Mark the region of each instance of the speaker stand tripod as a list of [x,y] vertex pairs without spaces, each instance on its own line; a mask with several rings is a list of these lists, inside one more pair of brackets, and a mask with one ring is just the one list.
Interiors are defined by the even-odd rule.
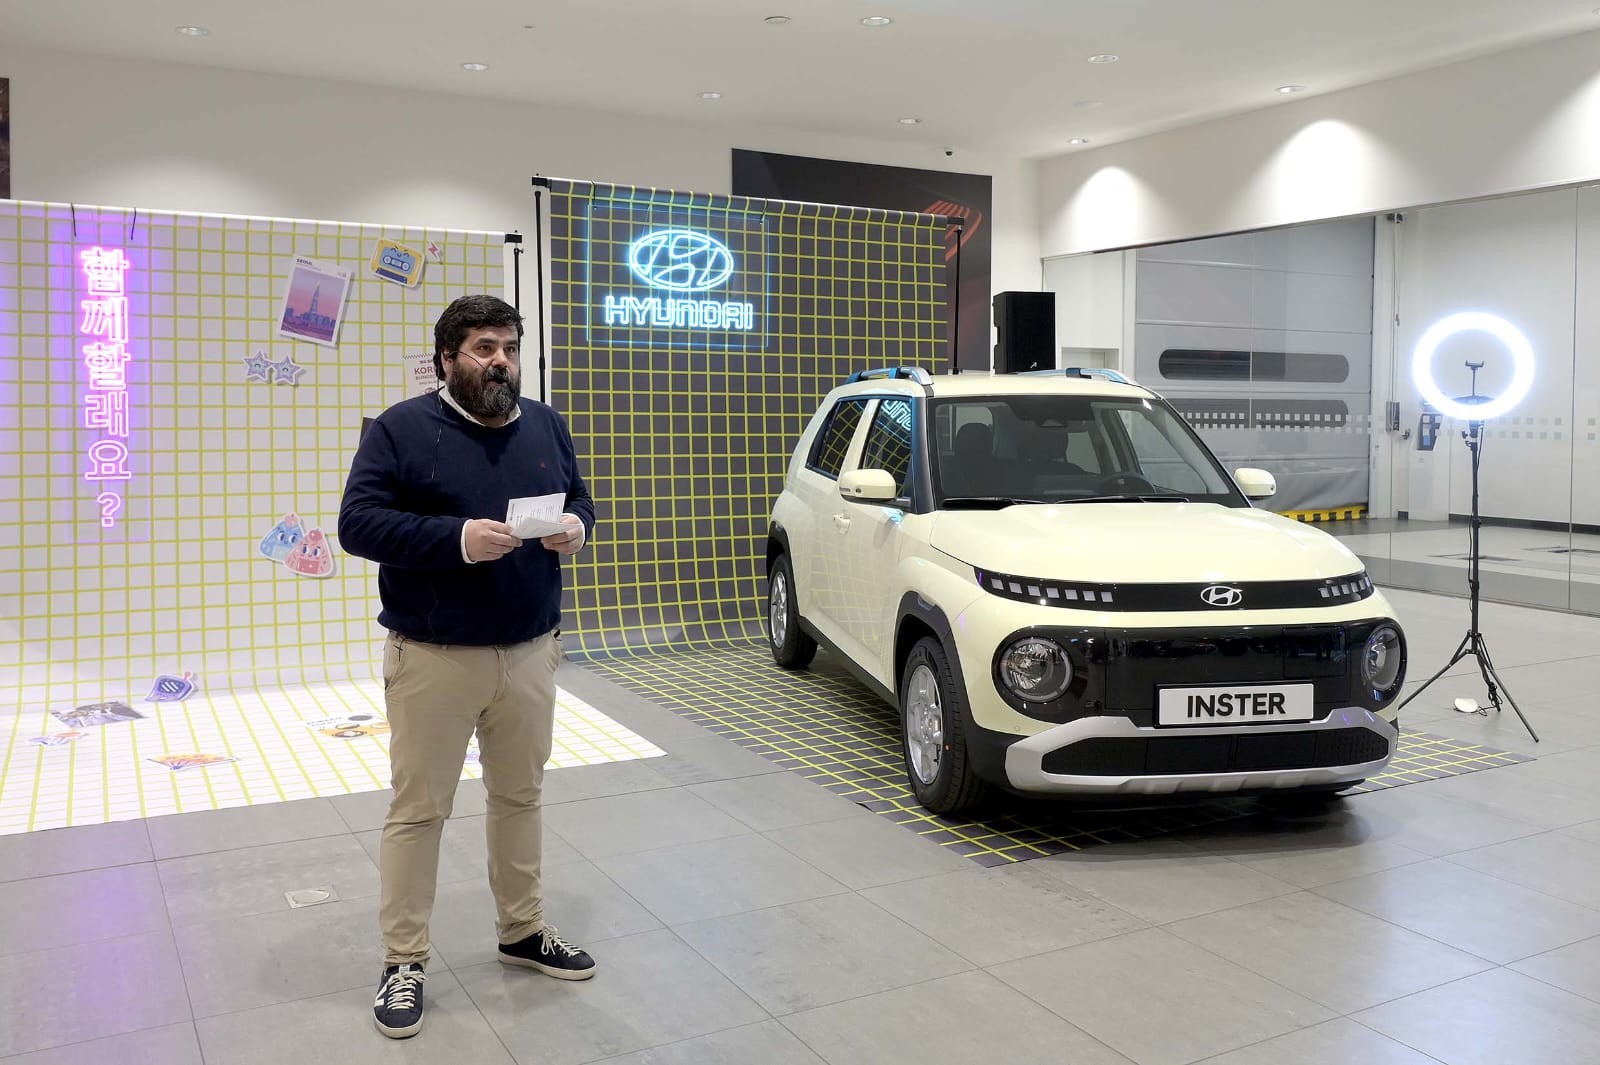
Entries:
[[[1480,604],[1481,522],[1479,503],[1479,473],[1484,424],[1482,420],[1473,420],[1462,436],[1471,454],[1471,505],[1469,542],[1468,577],[1470,604],[1470,619],[1468,631],[1447,663],[1398,705],[1397,713],[1465,657],[1475,658],[1486,687],[1490,703],[1498,714],[1502,710],[1502,699],[1511,706],[1534,741],[1539,743],[1539,738],[1501,680],[1492,662],[1485,639],[1479,627]],[[1463,402],[1482,402],[1489,398],[1476,395],[1476,372],[1484,364],[1467,362],[1473,378],[1473,394]]]

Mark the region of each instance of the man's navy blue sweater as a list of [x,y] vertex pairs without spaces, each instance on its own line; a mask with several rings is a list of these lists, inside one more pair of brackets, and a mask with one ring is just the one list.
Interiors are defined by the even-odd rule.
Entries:
[[379,563],[380,624],[401,635],[430,643],[484,646],[515,643],[541,636],[560,624],[561,556],[532,539],[498,560],[468,564],[462,556],[464,523],[476,517],[504,521],[510,499],[565,493],[565,510],[579,517],[590,534],[595,522],[593,502],[578,470],[570,435],[562,417],[547,405],[521,397],[519,418],[499,428],[472,424],[434,393],[399,402],[379,416],[365,434],[351,467],[338,520],[339,540],[344,551]]

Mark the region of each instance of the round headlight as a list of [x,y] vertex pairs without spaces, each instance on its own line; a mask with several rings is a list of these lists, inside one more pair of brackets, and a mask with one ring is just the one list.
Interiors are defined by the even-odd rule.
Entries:
[[999,666],[1000,675],[1010,690],[1019,697],[1030,702],[1045,703],[1058,699],[1066,692],[1073,678],[1072,663],[1065,649],[1053,641],[1038,637],[1025,637],[1010,644],[1001,655]]
[[1400,632],[1393,625],[1383,624],[1375,628],[1367,640],[1360,657],[1360,675],[1364,685],[1381,699],[1391,697],[1398,688],[1404,665],[1404,645]]

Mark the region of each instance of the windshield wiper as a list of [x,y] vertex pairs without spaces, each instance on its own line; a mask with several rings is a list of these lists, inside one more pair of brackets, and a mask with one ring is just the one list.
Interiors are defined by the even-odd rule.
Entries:
[[1053,503],[1069,504],[1086,503],[1127,502],[1189,502],[1188,497],[1174,494],[1160,495],[1147,494],[1143,495],[1122,494],[1118,495],[1101,495],[1065,498],[1051,501]]
[[997,509],[1019,504],[1039,504],[1048,502],[1040,499],[1000,496],[956,496],[943,499],[941,505],[946,508]]

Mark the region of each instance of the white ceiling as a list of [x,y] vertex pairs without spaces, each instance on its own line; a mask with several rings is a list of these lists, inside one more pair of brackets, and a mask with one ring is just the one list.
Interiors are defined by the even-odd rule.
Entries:
[[[940,147],[1038,157],[1069,150],[1068,138],[1087,137],[1095,146],[1555,37],[1600,29],[1593,0],[671,0],[0,0],[0,43],[622,112],[679,120],[823,131]],[[212,31],[204,38],[181,37],[173,27],[195,23]],[[893,24],[871,30],[858,21],[868,15],[889,15]],[[1085,60],[1093,53],[1117,53],[1121,62],[1093,66]],[[1307,85],[1303,96],[1279,96],[1283,84]],[[487,73],[464,72],[467,60],[491,64]],[[768,15],[789,15],[790,25],[768,26]],[[696,95],[709,89],[724,95],[709,103]],[[1514,88],[1485,86],[1486,95]]]

